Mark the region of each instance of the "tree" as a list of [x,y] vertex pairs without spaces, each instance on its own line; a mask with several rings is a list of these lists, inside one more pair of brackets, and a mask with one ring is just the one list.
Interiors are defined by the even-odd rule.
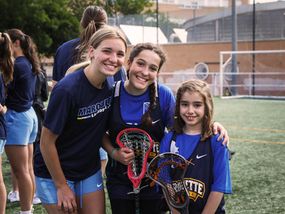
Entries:
[[149,1],[151,0],[119,0],[115,1],[117,5],[117,10],[115,11],[118,11],[124,15],[130,15],[139,14],[143,13],[146,9],[148,9],[152,6],[152,2]]
[[63,42],[73,38],[78,35],[78,28],[79,22],[77,18],[73,16],[73,15],[67,6],[68,0],[59,0],[55,1],[51,0],[5,0],[0,2],[1,13],[0,14],[0,32],[10,28],[18,28],[27,34],[31,36],[37,45],[40,53],[49,55],[54,53],[56,48]]
[[80,20],[83,12],[86,7],[90,5],[95,5],[99,6],[104,7],[105,3],[102,3],[106,1],[96,0],[69,0],[68,5],[69,8],[72,14]]
[[103,7],[106,11],[109,16],[111,16],[117,13],[120,13],[124,15],[136,14],[140,14],[144,12],[145,10],[150,8],[152,6],[152,2],[149,0],[70,0],[69,5],[71,9],[73,14],[79,17],[80,17],[85,7],[89,5],[95,5]]
[[79,35],[79,23],[84,9],[89,5],[96,4],[94,5],[102,6],[107,12],[110,17],[119,13],[124,15],[131,14],[141,14],[147,9],[151,7],[152,3],[148,0],[70,0],[0,0],[0,6],[1,10],[0,17],[0,31],[4,31],[11,28],[18,28],[33,38],[38,47],[38,49],[41,54],[50,55],[55,53],[55,51],[59,45],[66,41],[76,37]]

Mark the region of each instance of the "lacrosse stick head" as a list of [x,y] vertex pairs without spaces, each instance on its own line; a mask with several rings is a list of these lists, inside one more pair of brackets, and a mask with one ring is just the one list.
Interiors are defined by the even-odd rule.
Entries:
[[155,182],[161,186],[167,202],[169,206],[180,210],[186,208],[189,200],[187,192],[184,185],[184,176],[188,166],[187,160],[181,156],[177,154],[171,153],[163,153],[156,156],[149,164],[147,171],[147,175]]
[[131,149],[134,151],[135,157],[133,161],[128,166],[128,177],[132,183],[135,191],[138,191],[141,181],[144,177],[146,173],[147,164],[147,160],[150,152],[153,146],[153,141],[149,134],[145,131],[141,129],[137,128],[128,128],[119,132],[117,136],[116,141],[121,148],[126,147]]

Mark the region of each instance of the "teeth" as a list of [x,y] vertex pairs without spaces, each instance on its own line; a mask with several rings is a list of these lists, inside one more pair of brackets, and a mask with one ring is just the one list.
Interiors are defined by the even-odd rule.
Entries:
[[196,117],[188,117],[187,116],[188,120],[192,120]]
[[112,70],[116,69],[115,68],[115,66],[113,65],[107,65],[105,66]]
[[142,81],[147,82],[147,80],[141,77],[137,76],[137,80],[138,79]]

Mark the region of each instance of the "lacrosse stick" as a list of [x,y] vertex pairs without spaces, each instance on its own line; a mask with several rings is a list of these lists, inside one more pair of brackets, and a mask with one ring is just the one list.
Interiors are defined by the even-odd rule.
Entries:
[[133,161],[129,165],[128,163],[128,168],[127,172],[129,180],[133,183],[133,192],[131,192],[135,194],[135,203],[136,213],[139,213],[139,197],[138,193],[140,192],[140,185],[142,180],[145,176],[146,172],[148,156],[153,146],[153,141],[147,132],[141,129],[137,128],[128,128],[121,131],[117,136],[116,140],[118,144],[121,148],[126,147],[131,149],[134,151],[135,157]]
[[176,209],[181,213],[188,214],[188,207],[189,199],[187,191],[184,185],[184,179],[185,173],[190,162],[188,161],[180,155],[172,153],[163,153],[158,155],[150,162],[148,167],[147,172],[148,177],[161,186],[165,197],[167,202],[169,206]]

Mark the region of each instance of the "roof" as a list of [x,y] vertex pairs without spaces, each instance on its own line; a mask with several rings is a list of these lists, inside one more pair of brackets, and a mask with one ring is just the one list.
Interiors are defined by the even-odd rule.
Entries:
[[173,28],[173,30],[177,36],[178,36],[182,43],[186,43],[187,41],[187,31],[185,29],[181,28]]
[[[160,28],[144,26],[132,25],[120,25],[120,27],[125,34],[132,45],[134,45],[138,43],[148,42],[155,43],[164,44],[168,43],[168,40],[161,30]],[[157,31],[158,32],[158,39],[157,37]]]

